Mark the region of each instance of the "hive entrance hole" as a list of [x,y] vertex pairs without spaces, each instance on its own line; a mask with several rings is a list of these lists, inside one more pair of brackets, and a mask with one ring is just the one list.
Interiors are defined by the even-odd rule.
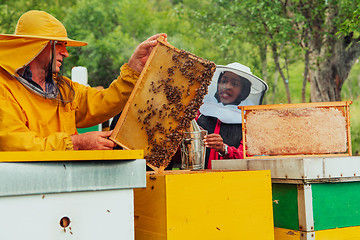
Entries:
[[69,217],[65,216],[61,218],[59,223],[62,228],[65,228],[69,226],[70,222],[70,221]]

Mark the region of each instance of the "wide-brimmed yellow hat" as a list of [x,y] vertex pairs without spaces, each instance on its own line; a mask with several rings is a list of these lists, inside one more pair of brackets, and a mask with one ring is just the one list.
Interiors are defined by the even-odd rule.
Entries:
[[20,18],[18,22],[15,30],[15,34],[0,34],[0,40],[16,38],[27,38],[63,41],[67,42],[67,46],[84,46],[88,44],[86,42],[78,41],[68,38],[66,29],[61,22],[51,15],[43,11],[32,10],[23,14]]

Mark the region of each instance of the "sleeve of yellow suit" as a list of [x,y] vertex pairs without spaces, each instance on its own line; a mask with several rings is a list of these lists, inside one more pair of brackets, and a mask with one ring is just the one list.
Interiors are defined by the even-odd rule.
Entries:
[[[87,127],[102,123],[120,112],[124,107],[139,76],[139,73],[131,69],[125,64],[121,69],[121,73],[118,79],[113,81],[109,88],[104,90],[99,91],[93,88],[84,86],[76,83],[72,83],[76,95],[75,100],[64,107],[61,107],[57,104],[44,104],[44,100],[25,89],[17,80],[8,78],[1,82],[0,87],[0,151],[30,151],[73,150],[73,145],[71,139],[71,135],[76,133],[76,127]],[[42,117],[42,113],[50,117]],[[45,122],[44,119],[50,119]]]
[[76,114],[76,127],[89,127],[106,121],[117,114],[122,111],[130,95],[139,76],[139,72],[133,70],[125,63],[121,68],[120,76],[112,82],[109,88],[99,91],[93,88],[77,84],[76,99],[77,106],[75,106]]

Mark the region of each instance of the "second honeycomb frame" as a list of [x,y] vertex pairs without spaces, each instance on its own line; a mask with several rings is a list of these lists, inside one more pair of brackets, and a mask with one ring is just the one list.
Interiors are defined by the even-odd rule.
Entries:
[[[353,102],[349,101],[340,101],[338,102],[307,103],[291,104],[261,105],[251,106],[240,106],[239,109],[241,109],[242,115],[242,125],[243,147],[244,159],[259,159],[280,158],[284,158],[311,157],[318,157],[345,156],[352,156],[351,138],[350,127],[350,110],[349,105]],[[288,110],[305,109],[316,109],[314,108],[331,109],[335,109],[340,110],[343,115],[345,123],[346,139],[346,150],[344,151],[334,153],[324,152],[310,153],[312,152],[286,152],[286,150],[281,153],[272,153],[272,149],[265,149],[259,154],[250,155],[248,150],[252,143],[249,143],[248,138],[250,139],[249,132],[247,128],[246,122],[249,115],[248,114],[261,111],[270,111],[279,112]],[[277,126],[278,131],[281,133],[281,126]],[[296,137],[296,132],[293,136]],[[332,129],[327,129],[330,131]]]

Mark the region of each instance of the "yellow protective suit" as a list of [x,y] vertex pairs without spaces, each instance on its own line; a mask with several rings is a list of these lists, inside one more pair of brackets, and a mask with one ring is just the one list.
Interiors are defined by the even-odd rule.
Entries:
[[[24,36],[8,35],[2,34],[0,41],[0,151],[11,151],[32,150],[36,151],[49,150],[72,150],[73,146],[70,135],[77,134],[76,127],[90,127],[105,121],[119,113],[123,108],[139,76],[138,72],[133,70],[126,64],[121,67],[121,73],[117,80],[114,80],[108,89],[98,91],[96,89],[73,82],[69,79],[65,78],[75,91],[75,98],[72,102],[64,104],[55,100],[46,99],[33,93],[26,88],[14,77],[19,69],[29,64],[42,50],[51,39],[67,41],[69,46],[82,46],[86,43],[71,40],[67,38],[66,30],[56,19],[41,12],[33,11],[33,13],[49,19],[59,26],[54,32],[47,35],[56,37],[49,37],[37,38]],[[18,22],[17,31],[28,30],[29,26],[22,28]],[[64,95],[70,94],[63,91]]]
[[77,133],[76,127],[87,127],[102,123],[119,113],[124,107],[137,79],[138,74],[131,69],[125,64],[121,69],[121,73],[118,79],[113,82],[108,89],[99,91],[95,89],[73,82],[68,79],[75,91],[76,95],[74,101],[65,105],[56,101],[42,98],[29,91],[16,79],[8,75],[4,69],[0,69],[0,151],[37,150],[72,150],[73,146],[70,136]]

